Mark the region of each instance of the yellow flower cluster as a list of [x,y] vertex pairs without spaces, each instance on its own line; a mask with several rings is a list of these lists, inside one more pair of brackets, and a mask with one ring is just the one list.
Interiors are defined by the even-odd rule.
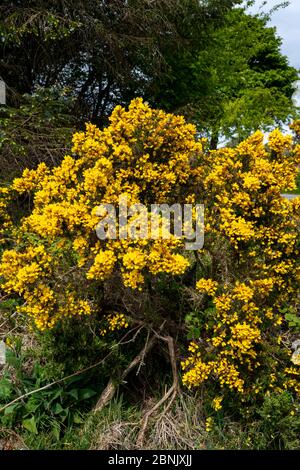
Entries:
[[128,321],[126,317],[123,313],[116,313],[114,314],[110,314],[106,316],[105,317],[105,326],[103,326],[100,330],[100,335],[103,336],[107,334],[108,332],[112,332],[123,328],[127,328],[129,325]]
[[5,282],[3,285],[3,289],[9,293],[14,292],[22,294],[33,284],[44,276],[46,276],[50,273],[51,258],[47,253],[43,245],[35,247],[29,246],[27,250],[23,252],[19,252],[15,250],[8,250],[4,251],[1,264],[0,265],[0,276],[5,277]]
[[10,199],[10,189],[6,187],[0,187],[0,247],[5,241],[5,234],[10,228],[11,230],[12,224],[11,219],[7,211],[7,207]]
[[105,279],[109,275],[110,275],[113,270],[116,260],[116,256],[112,250],[101,250],[95,255],[94,262],[92,266],[88,271],[86,275],[87,279],[96,279],[101,280]]
[[269,148],[278,154],[284,154],[285,151],[289,151],[291,147],[292,143],[292,137],[289,135],[282,135],[282,133],[277,129],[274,130],[274,131],[270,133],[268,141],[268,144]]
[[200,385],[207,380],[213,370],[214,364],[213,362],[204,363],[200,358],[196,356],[192,356],[184,361],[181,362],[181,366],[184,371],[188,368],[188,370],[184,374],[182,378],[183,383],[189,387],[196,387]]
[[[277,313],[275,308],[258,307],[259,302],[266,304],[266,294],[272,289],[273,283],[268,279],[262,279],[251,282],[251,287],[244,283],[236,282],[233,286],[225,285],[226,292],[214,297],[215,309],[214,322],[207,326],[211,335],[206,339],[211,345],[209,349],[213,348],[214,361],[210,353],[208,362],[205,358],[205,351],[202,351],[197,343],[190,343],[189,350],[190,356],[182,364],[184,371],[183,382],[190,387],[199,385],[208,379],[209,375],[216,376],[222,388],[225,386],[243,393],[245,380],[240,376],[240,369],[251,371],[260,365],[258,359],[258,348],[262,340],[262,327],[272,319],[274,327],[274,341],[278,339],[279,335],[278,326],[281,322],[281,316]],[[256,304],[252,299],[256,299]]]
[[212,417],[208,417],[205,422],[205,429],[207,433],[211,432],[213,430],[214,422]]
[[[127,110],[117,105],[110,118],[110,125],[102,131],[92,124],[87,124],[85,132],[78,132],[73,137],[72,155],[67,155],[58,167],[50,169],[43,162],[34,170],[25,170],[22,177],[15,179],[10,189],[14,194],[31,193],[32,211],[23,218],[19,227],[15,247],[4,252],[0,267],[4,290],[21,294],[26,302],[26,312],[34,317],[37,325],[51,326],[62,317],[68,316],[70,310],[63,299],[68,298],[67,292],[74,294],[77,303],[87,302],[77,309],[69,298],[74,314],[90,314],[90,306],[94,303],[95,282],[104,282],[116,273],[121,275],[125,287],[142,289],[145,275],[157,275],[164,273],[171,275],[182,275],[190,263],[181,252],[182,241],[171,235],[167,240],[161,234],[154,239],[128,238],[105,240],[97,240],[96,228],[104,214],[99,214],[99,207],[103,204],[118,204],[120,196],[127,197],[128,204],[141,203],[151,210],[151,204],[184,202],[195,182],[195,174],[190,164],[202,151],[202,142],[195,139],[196,131],[195,126],[186,123],[183,117],[152,109],[140,99],[134,99]],[[36,297],[41,282],[52,291],[52,301]],[[29,252],[33,246],[40,246],[44,254],[31,258]],[[3,206],[4,216],[7,209]]]
[[242,301],[247,302],[252,299],[254,293],[252,289],[244,283],[240,283],[238,282],[234,288],[233,291],[233,296],[234,298]]
[[264,393],[269,386],[275,389],[290,388],[297,392],[300,388],[299,378],[294,376],[282,384],[282,374],[276,374],[276,360],[266,360],[268,348],[280,356],[285,355],[287,364],[298,364],[298,355],[291,352],[282,342],[282,330],[284,323],[281,311],[282,307],[297,301],[300,277],[299,255],[300,199],[289,201],[282,197],[281,193],[294,188],[300,161],[299,145],[293,145],[291,137],[283,135],[277,130],[270,134],[268,146],[264,144],[263,134],[258,132],[234,148],[224,148],[209,153],[206,157],[206,174],[199,177],[199,186],[203,188],[204,201],[206,208],[206,244],[211,262],[210,274],[213,279],[200,279],[196,285],[197,290],[208,293],[213,299],[215,313],[211,314],[211,299],[202,298],[201,322],[205,313],[205,304],[209,307],[209,314],[203,331],[202,341],[196,347],[190,345],[188,358],[182,363],[184,371],[183,380],[188,387],[198,386],[209,379],[218,381],[220,387],[235,390],[239,393],[251,393],[254,383],[250,379],[262,373],[265,388],[255,386],[255,390]]
[[[270,354],[286,358],[286,367],[291,366],[291,352],[282,340],[285,323],[281,311],[286,305],[297,304],[300,281],[299,241],[300,229],[300,197],[291,201],[283,198],[281,193],[295,188],[300,162],[300,146],[277,130],[271,133],[266,146],[262,132],[257,132],[234,148],[224,148],[212,151],[205,150],[202,140],[197,140],[195,126],[186,123],[183,117],[152,109],[140,99],[134,99],[127,110],[119,105],[113,110],[108,127],[102,130],[89,123],[84,131],[74,134],[72,152],[64,158],[60,165],[52,169],[41,163],[35,170],[26,170],[21,177],[14,180],[11,188],[2,188],[0,194],[1,230],[11,230],[6,202],[14,195],[30,193],[32,208],[15,229],[15,241],[3,252],[0,267],[2,289],[9,294],[21,296],[25,301],[20,311],[30,315],[40,329],[52,327],[61,319],[74,315],[88,315],[102,312],[101,297],[109,283],[121,281],[126,288],[143,289],[145,279],[163,274],[175,276],[184,274],[194,256],[183,252],[183,240],[170,235],[166,240],[163,235],[167,229],[163,228],[152,238],[124,238],[98,240],[95,229],[106,213],[98,208],[105,204],[118,204],[120,197],[127,197],[128,205],[141,203],[150,211],[151,204],[198,203],[205,204],[205,250],[198,253],[196,291],[209,295],[195,295],[202,326],[201,341],[190,343],[187,357],[182,363],[184,383],[189,387],[196,387],[208,380],[214,380],[220,388],[244,394],[265,389],[255,383],[260,373],[271,387],[300,389],[298,376],[287,376],[285,384],[276,372],[276,360],[269,359]],[[128,325],[122,313],[106,317],[108,332]],[[131,228],[136,228],[137,220],[131,217]],[[220,403],[216,398],[214,409],[219,409]],[[299,123],[294,124],[294,130],[299,133]],[[294,358],[296,368],[299,359]]]
[[228,343],[232,349],[236,349],[240,355],[243,354],[249,354],[250,351],[253,357],[257,354],[252,350],[253,344],[258,343],[261,337],[260,331],[259,329],[248,324],[244,322],[245,323],[237,323],[230,327],[231,333],[231,338]]
[[218,410],[222,409],[222,403],[223,397],[215,397],[212,402],[212,406],[215,411],[220,411]]
[[196,284],[197,291],[198,290],[204,292],[211,296],[213,296],[215,293],[217,289],[218,284],[217,282],[210,279],[206,279],[202,278],[203,279],[198,280]]

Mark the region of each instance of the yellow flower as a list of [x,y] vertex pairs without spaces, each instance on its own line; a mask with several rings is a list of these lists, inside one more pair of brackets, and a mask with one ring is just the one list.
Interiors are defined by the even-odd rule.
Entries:
[[89,270],[86,275],[87,279],[93,279],[104,280],[112,272],[116,262],[116,256],[112,250],[100,250],[95,257],[93,264]]
[[206,279],[202,278],[203,279],[198,280],[196,284],[197,291],[198,290],[204,292],[211,296],[213,296],[217,290],[218,284],[217,282],[210,279]]
[[213,430],[213,426],[214,424],[213,419],[212,417],[208,417],[205,422],[205,428],[206,432],[211,432]]
[[244,302],[247,302],[252,299],[254,293],[250,287],[243,283],[240,283],[238,282],[233,290],[233,297]]
[[224,397],[216,397],[213,399],[212,406],[213,407],[215,411],[217,411],[221,409],[222,409],[222,403],[221,405],[223,398]]
[[105,316],[104,320],[105,320],[106,327],[102,327],[100,330],[100,335],[103,336],[108,332],[112,332],[116,330],[119,330],[123,328],[127,328],[129,325],[128,321],[126,317],[123,313],[116,313],[114,314],[110,314],[106,316]]

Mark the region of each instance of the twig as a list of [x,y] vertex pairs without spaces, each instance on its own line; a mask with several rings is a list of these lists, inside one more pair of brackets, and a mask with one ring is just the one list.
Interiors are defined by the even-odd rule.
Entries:
[[148,329],[146,343],[144,350],[144,352],[141,358],[140,363],[137,370],[136,375],[138,375],[140,373],[141,367],[145,364],[144,361],[145,356],[146,352],[147,345],[149,340],[149,336],[150,334]]
[[[106,387],[102,393],[94,408],[95,413],[102,410],[112,399],[117,389],[119,384],[114,382],[113,379],[110,379]],[[151,350],[154,345],[156,341],[156,337],[154,334],[139,353],[122,373],[120,378],[120,382],[123,382],[126,377],[132,369],[138,365],[143,359],[147,353]]]
[[175,352],[174,341],[172,337],[168,336],[164,337],[159,335],[156,332],[155,336],[163,341],[167,342],[168,344],[169,353],[172,370],[173,378],[173,384],[161,399],[161,400],[152,407],[144,416],[142,420],[142,424],[138,436],[136,444],[137,448],[142,448],[147,427],[150,416],[164,403],[171,397],[171,398],[168,404],[161,414],[161,417],[167,413],[175,399],[179,390],[179,384],[176,363],[176,357]]
[[138,329],[134,335],[130,340],[122,342],[122,345],[128,344],[135,341],[136,339],[136,338],[141,331],[145,326],[146,325],[141,325],[139,328],[137,325],[136,329],[137,327]]
[[[102,410],[112,399],[118,387],[119,383],[123,382],[126,377],[132,369],[133,369],[144,360],[144,358],[152,348],[156,342],[157,336],[156,331],[149,340],[149,333],[148,335],[146,343],[142,350],[139,353],[127,367],[122,373],[117,383],[111,378],[108,383],[106,387],[102,393],[94,408],[94,413]],[[158,331],[162,331],[164,324],[165,326],[165,320],[160,327]]]

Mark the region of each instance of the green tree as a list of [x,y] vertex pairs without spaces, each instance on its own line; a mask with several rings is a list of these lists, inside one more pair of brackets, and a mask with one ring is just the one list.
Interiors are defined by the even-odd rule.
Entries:
[[246,9],[236,8],[228,12],[224,25],[216,29],[205,49],[199,50],[194,57],[188,52],[176,57],[170,54],[171,73],[163,85],[156,83],[153,92],[153,101],[160,101],[167,109],[183,113],[196,122],[200,131],[210,136],[212,147],[216,147],[221,136],[233,141],[240,141],[256,129],[269,130],[275,125],[279,126],[290,121],[295,115],[296,110],[292,98],[295,91],[298,74],[295,68],[290,66],[287,59],[280,51],[281,40],[277,35],[275,28],[268,27],[269,15],[255,16],[249,15]]
[[75,113],[80,119],[91,120],[102,126],[116,103],[128,103],[133,96],[142,95],[149,84],[168,73],[168,62],[166,58],[170,51],[194,50],[196,44],[206,45],[208,32],[218,25],[228,10],[242,0],[208,0],[201,2],[194,0],[88,0],[84,2],[72,0],[61,2],[45,0],[31,0],[26,2],[3,0],[0,9],[0,55],[1,59],[0,74],[6,82],[12,95],[17,99],[19,94],[32,93],[37,86],[49,87],[54,86],[70,86],[76,98]]

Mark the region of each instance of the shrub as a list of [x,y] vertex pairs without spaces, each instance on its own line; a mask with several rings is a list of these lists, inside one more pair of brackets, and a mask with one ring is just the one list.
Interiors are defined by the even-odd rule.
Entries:
[[[152,329],[163,328],[162,334],[176,336],[182,341],[182,317],[186,315],[191,340],[186,359],[182,361],[183,383],[191,388],[209,384],[212,408],[217,412],[225,403],[250,403],[270,393],[281,394],[287,390],[295,397],[300,394],[299,371],[291,361],[292,332],[288,330],[282,311],[288,307],[297,310],[299,282],[299,198],[289,202],[281,196],[282,191],[294,189],[300,158],[299,145],[276,130],[270,134],[268,144],[264,145],[262,132],[257,132],[236,147],[209,151],[204,140],[197,140],[195,126],[185,123],[183,118],[152,109],[139,98],[132,102],[127,111],[119,106],[112,113],[109,126],[102,131],[87,123],[86,131],[74,134],[72,153],[52,170],[43,162],[34,170],[25,170],[22,177],[14,180],[7,197],[28,193],[32,202],[29,213],[10,230],[15,242],[8,240],[1,262],[2,289],[9,295],[22,297],[24,301],[18,312],[30,316],[40,330],[57,327],[64,318],[86,315],[91,316],[99,327],[99,335],[112,334],[120,329],[137,324]],[[120,196],[126,196],[130,204],[172,203],[199,202],[205,204],[206,247],[194,253],[183,251],[183,239],[170,234],[170,238],[98,240],[94,230],[99,220],[99,204],[118,203]],[[133,215],[130,221],[134,227],[137,222]]]

